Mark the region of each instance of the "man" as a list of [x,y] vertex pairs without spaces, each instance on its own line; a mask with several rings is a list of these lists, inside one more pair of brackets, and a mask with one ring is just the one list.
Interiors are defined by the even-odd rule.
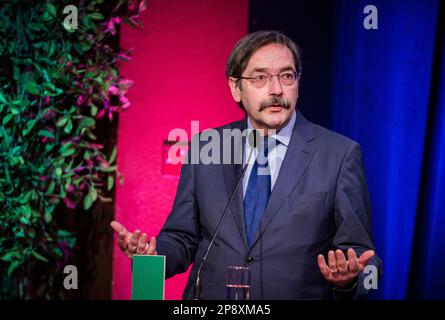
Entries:
[[[235,153],[241,149],[246,168],[241,187],[237,189],[237,183],[242,174],[243,164],[184,164],[173,208],[157,238],[147,239],[147,235],[137,231],[130,233],[119,222],[112,222],[112,226],[119,235],[119,246],[129,258],[134,254],[158,254],[167,256],[166,277],[186,271],[189,265],[194,262],[183,298],[194,299],[197,271],[231,194],[236,190],[233,200],[200,274],[202,299],[224,299],[225,268],[230,265],[246,265],[252,269],[250,299],[321,299],[358,297],[366,293],[363,283],[363,270],[369,262],[381,268],[379,258],[374,254],[371,233],[371,210],[359,145],[353,141],[309,122],[296,110],[302,66],[300,53],[296,44],[282,33],[270,31],[260,31],[248,35],[237,43],[227,62],[226,74],[233,98],[246,112],[248,118],[216,129],[222,136],[225,129],[260,130],[267,139],[275,142],[269,150],[269,141],[260,147],[251,146],[247,140],[233,146]],[[256,161],[246,161],[254,148]],[[260,164],[260,155],[266,159]]]

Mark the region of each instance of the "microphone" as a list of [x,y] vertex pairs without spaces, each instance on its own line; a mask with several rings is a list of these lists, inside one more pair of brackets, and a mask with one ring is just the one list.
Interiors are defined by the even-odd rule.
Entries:
[[199,265],[197,272],[195,283],[195,289],[194,300],[200,300],[201,286],[200,274],[203,266],[211,249],[221,227],[223,220],[226,215],[238,189],[241,182],[246,171],[252,155],[255,148],[258,148],[261,142],[259,138],[259,132],[256,130],[252,130],[248,137],[248,142],[251,148],[248,158],[240,176],[238,179],[236,186],[232,193],[226,206],[221,217],[213,234],[211,241],[207,247],[206,252]]

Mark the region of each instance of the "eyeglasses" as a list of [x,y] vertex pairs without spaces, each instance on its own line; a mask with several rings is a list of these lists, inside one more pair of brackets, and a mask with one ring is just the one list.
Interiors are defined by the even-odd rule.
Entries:
[[235,77],[238,79],[243,79],[248,80],[252,82],[256,88],[261,88],[268,84],[274,76],[277,76],[280,83],[284,86],[291,86],[295,84],[298,77],[298,73],[295,71],[286,71],[288,72],[283,72],[279,74],[274,74],[262,73],[258,74],[253,77]]

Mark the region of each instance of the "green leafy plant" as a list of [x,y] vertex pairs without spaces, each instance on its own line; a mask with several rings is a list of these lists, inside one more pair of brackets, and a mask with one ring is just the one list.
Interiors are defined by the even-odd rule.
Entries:
[[[0,5],[0,276],[7,282],[16,277],[25,285],[21,277],[33,260],[60,266],[76,242],[76,235],[60,228],[54,218],[55,211],[62,206],[72,209],[82,208],[88,211],[96,200],[111,201],[102,194],[114,186],[116,174],[116,148],[109,154],[104,154],[102,144],[96,140],[95,129],[99,122],[108,122],[119,112],[127,108],[130,104],[125,95],[132,82],[119,76],[119,66],[122,61],[128,61],[129,56],[116,43],[117,30],[123,22],[134,26],[141,25],[138,14],[147,7],[145,1],[114,1],[111,10],[104,10],[107,4],[101,0],[83,1],[61,0],[10,0]],[[68,28],[63,23],[66,16],[63,9],[68,5],[75,5],[78,10],[78,29]],[[26,290],[20,297],[27,297]]]

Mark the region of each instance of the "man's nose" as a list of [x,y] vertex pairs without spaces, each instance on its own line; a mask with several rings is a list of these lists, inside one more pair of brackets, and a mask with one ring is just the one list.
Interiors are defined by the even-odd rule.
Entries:
[[279,76],[273,75],[269,81],[269,94],[272,95],[281,95],[283,91],[282,85],[279,79]]

